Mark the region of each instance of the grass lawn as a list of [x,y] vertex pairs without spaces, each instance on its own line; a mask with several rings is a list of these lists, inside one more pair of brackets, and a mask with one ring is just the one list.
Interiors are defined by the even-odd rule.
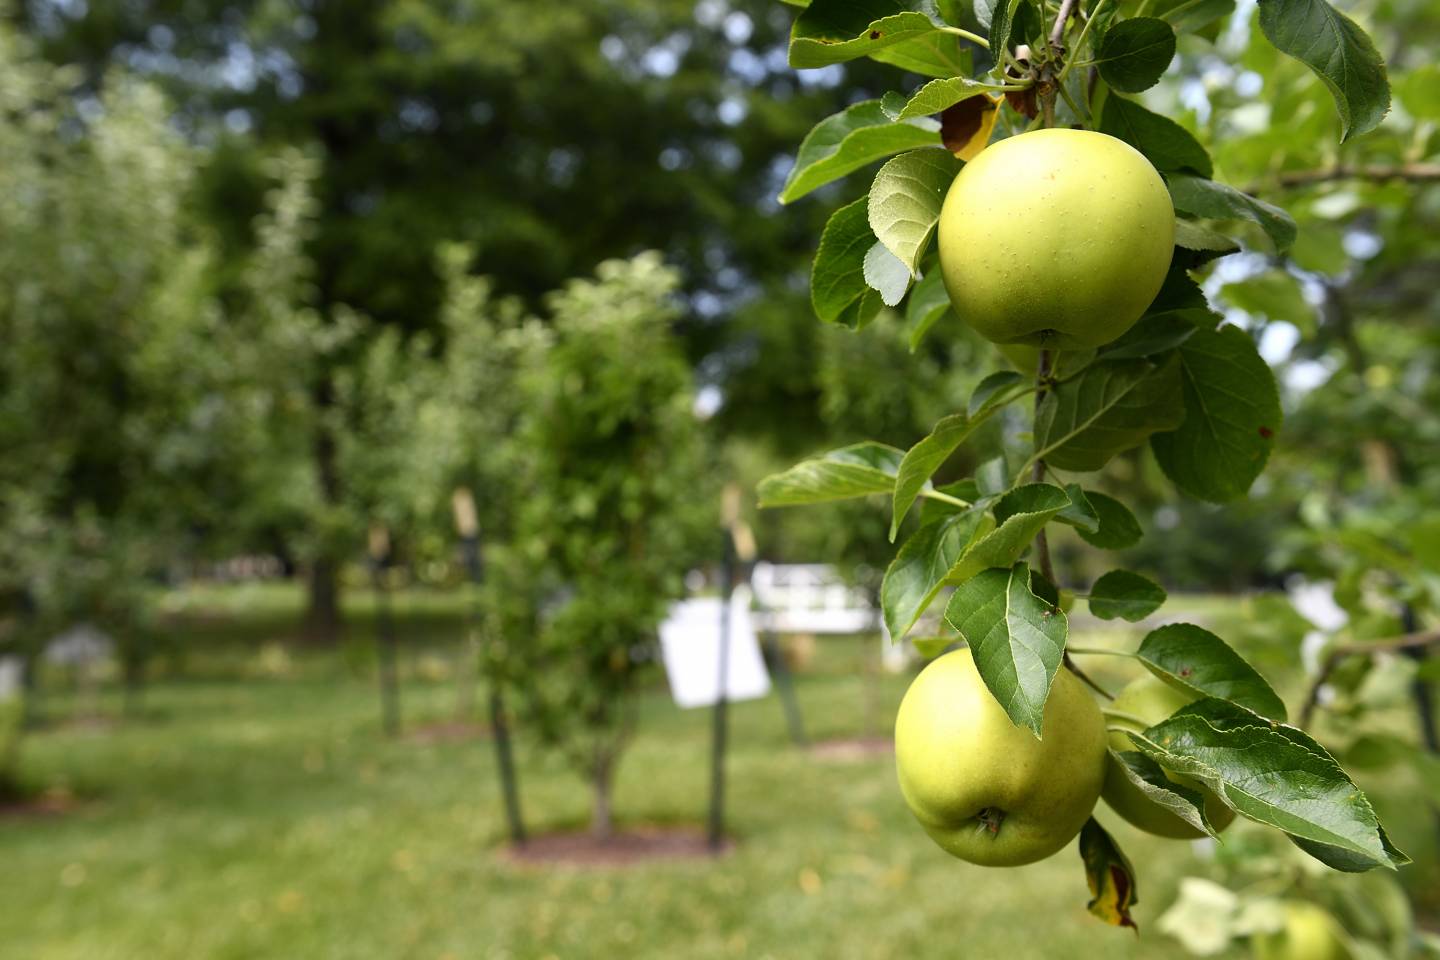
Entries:
[[[501,958],[581,957],[1068,958],[1159,958],[1185,955],[1153,927],[1183,874],[1205,872],[1190,846],[1148,838],[1100,814],[1141,872],[1140,936],[1103,926],[1084,912],[1088,891],[1074,846],[1040,865],[988,871],[949,858],[925,837],[902,804],[889,758],[824,762],[790,745],[776,698],[733,706],[729,804],[735,851],[719,860],[586,870],[514,866],[499,858],[503,826],[489,741],[386,740],[378,731],[376,687],[362,659],[311,653],[285,657],[236,643],[224,669],[194,669],[151,685],[141,718],[110,727],[59,724],[26,739],[22,762],[28,781],[72,791],[79,805],[63,815],[0,817],[0,956],[20,958]],[[623,823],[702,823],[708,778],[709,712],[679,712],[658,687],[644,698],[638,734],[620,769],[615,805]],[[815,738],[860,733],[862,693],[855,640],[821,640],[816,663],[798,682],[806,720]],[[579,827],[588,813],[584,782],[522,736],[518,746],[525,812],[535,832]],[[429,655],[408,656],[403,711],[409,726],[453,716],[456,690]],[[908,678],[885,677],[881,715],[887,727]],[[442,634],[446,610],[419,604],[426,635]],[[1099,658],[1097,673],[1114,683],[1127,668],[1116,658]],[[60,716],[70,704],[54,695],[45,707]]]

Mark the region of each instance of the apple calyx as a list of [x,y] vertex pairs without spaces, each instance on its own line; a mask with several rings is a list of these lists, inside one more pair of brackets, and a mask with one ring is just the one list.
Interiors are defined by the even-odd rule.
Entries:
[[980,810],[976,817],[977,822],[982,831],[986,832],[993,836],[997,835],[1006,816],[1005,811],[992,807],[988,807]]

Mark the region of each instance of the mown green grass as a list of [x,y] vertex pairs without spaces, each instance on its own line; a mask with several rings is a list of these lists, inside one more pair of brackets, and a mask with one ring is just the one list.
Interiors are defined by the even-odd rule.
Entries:
[[[718,860],[585,870],[513,866],[500,857],[504,834],[490,744],[483,740],[431,743],[381,737],[374,683],[361,661],[315,652],[267,662],[248,647],[236,670],[167,677],[147,691],[143,716],[112,727],[60,725],[27,738],[22,762],[29,782],[71,791],[79,806],[60,815],[0,818],[0,956],[31,958],[615,957],[1036,958],[1163,958],[1184,953],[1153,927],[1184,874],[1205,872],[1191,846],[1146,838],[1100,813],[1141,871],[1140,936],[1104,926],[1086,914],[1086,883],[1074,846],[1042,864],[1013,870],[982,870],[951,859],[930,843],[902,805],[889,759],[824,762],[790,745],[776,699],[733,705],[728,806],[736,850]],[[658,686],[643,699],[638,735],[621,766],[615,805],[624,823],[701,823],[708,784],[709,713],[678,711]],[[800,698],[813,735],[860,733],[863,695],[855,641],[821,640],[815,668],[798,679]],[[585,822],[589,800],[584,782],[522,735],[518,744],[525,811],[533,831],[576,828]],[[408,727],[453,716],[455,684],[411,669],[403,691]],[[885,676],[879,714],[887,728],[908,678]],[[1118,683],[1125,662],[1100,657],[1096,673]],[[51,696],[45,708],[62,716],[71,704]]]

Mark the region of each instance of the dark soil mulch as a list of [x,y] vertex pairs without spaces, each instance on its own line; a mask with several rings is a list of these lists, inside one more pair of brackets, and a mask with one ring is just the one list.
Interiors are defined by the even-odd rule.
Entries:
[[409,739],[422,744],[461,741],[487,738],[490,734],[489,725],[462,721],[448,721],[424,725],[414,728],[408,735]]
[[[660,861],[693,860],[711,858],[718,854],[709,845],[705,832],[697,827],[636,827],[601,841],[586,831],[548,834],[530,838],[523,847],[508,847],[501,857],[511,863],[526,865],[552,865],[582,867],[622,867]],[[727,839],[718,853],[723,854],[733,849],[733,843]]]
[[72,793],[48,791],[31,796],[19,796],[7,795],[0,799],[0,819],[60,816],[70,812],[79,806],[79,801]]
[[810,748],[810,753],[818,759],[840,761],[854,761],[893,755],[893,743],[892,738],[873,736],[832,739],[815,743]]

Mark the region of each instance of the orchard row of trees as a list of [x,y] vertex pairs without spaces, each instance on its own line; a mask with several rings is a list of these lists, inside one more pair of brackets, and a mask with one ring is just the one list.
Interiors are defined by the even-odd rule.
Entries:
[[[316,158],[299,150],[276,153],[253,249],[242,263],[224,262],[213,235],[184,208],[198,154],[170,125],[170,106],[152,85],[116,76],[88,111],[68,94],[74,77],[27,54],[21,39],[6,34],[0,64],[7,102],[0,134],[8,161],[3,176],[0,338],[15,347],[0,357],[0,490],[5,649],[33,657],[41,641],[72,621],[91,621],[115,637],[134,680],[158,634],[151,594],[170,570],[239,551],[269,549],[305,566],[362,553],[367,527],[384,526],[411,557],[452,555],[451,491],[473,490],[494,555],[498,621],[517,642],[500,649],[508,677],[545,679],[529,689],[541,731],[568,743],[566,725],[594,736],[624,729],[618,710],[638,665],[613,653],[642,646],[706,543],[715,498],[705,493],[707,449],[695,411],[692,374],[675,331],[678,277],[655,253],[601,264],[596,279],[574,281],[545,299],[542,320],[470,273],[474,251],[454,245],[436,254],[444,289],[439,336],[409,335],[346,307],[321,320],[308,243],[317,231]],[[605,783],[615,749],[587,747],[587,768]],[[334,393],[321,400],[315,386],[328,366]],[[345,483],[327,495],[327,460]],[[323,459],[311,447],[327,437],[337,446]]]

